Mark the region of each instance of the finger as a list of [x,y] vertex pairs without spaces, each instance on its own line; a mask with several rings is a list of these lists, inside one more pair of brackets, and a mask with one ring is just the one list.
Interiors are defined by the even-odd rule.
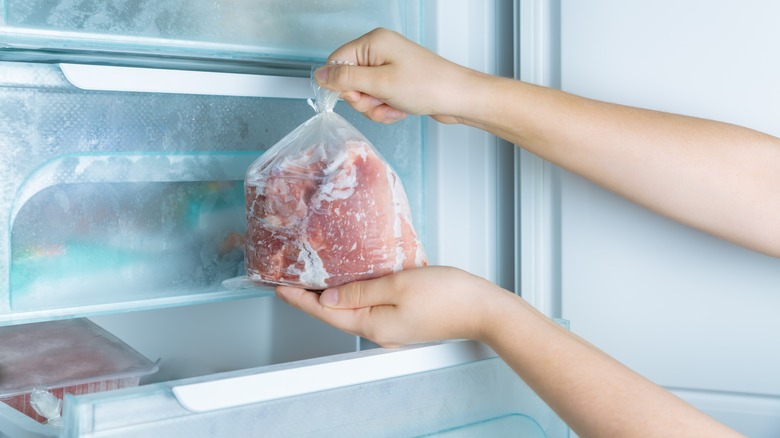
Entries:
[[398,110],[388,105],[384,104],[376,107],[364,113],[368,118],[377,122],[388,124],[393,123],[406,118],[407,113]]
[[315,78],[321,86],[336,91],[342,92],[356,90],[374,96],[381,98],[386,94],[386,90],[388,66],[378,66],[372,67],[349,65],[326,65],[315,70]]
[[375,122],[388,123],[392,123],[404,119],[408,114],[395,108],[387,104],[381,100],[369,95],[355,91],[351,92],[344,92],[340,97],[356,110]]
[[354,90],[346,91],[340,93],[339,98],[340,98],[349,104],[354,107],[353,103],[354,104],[358,104],[361,100],[363,98],[364,94],[358,91]]
[[319,303],[319,297],[317,293],[298,288],[286,286],[277,286],[276,291],[276,295],[283,301],[292,306],[300,309],[307,313],[312,314],[318,312],[322,306]]
[[319,304],[326,307],[336,309],[354,309],[365,308],[373,306],[395,305],[398,295],[398,291],[395,291],[395,284],[392,274],[381,278],[344,284],[336,288],[329,288],[322,293],[319,298]]
[[319,294],[313,292],[298,288],[283,286],[276,287],[276,295],[286,303],[321,321],[341,330],[354,335],[363,336],[361,329],[362,322],[365,320],[366,314],[371,311],[368,309],[333,309],[322,306],[319,302]]
[[342,93],[340,97],[357,111],[365,114],[378,106],[383,105],[383,101],[373,96],[356,91]]
[[334,51],[327,59],[328,63],[350,63],[353,65],[372,66],[381,65],[387,61],[385,57],[385,53],[394,53],[406,38],[394,31],[382,28],[377,28],[360,37],[343,45]]

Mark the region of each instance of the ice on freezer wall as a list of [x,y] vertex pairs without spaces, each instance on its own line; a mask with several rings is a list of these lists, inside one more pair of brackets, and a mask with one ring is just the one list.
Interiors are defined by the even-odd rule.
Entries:
[[223,278],[237,275],[243,271],[243,254],[234,237],[244,231],[242,185],[240,181],[188,182],[90,183],[61,185],[48,188],[33,196],[18,213],[12,235],[11,290],[16,291],[12,303],[15,308],[35,308],[43,302],[49,305],[64,305],[87,304],[111,300],[123,295],[139,298],[147,291],[198,289],[217,285]]
[[405,1],[336,0],[326,1],[291,0],[86,0],[5,0],[6,24],[15,27],[133,36],[257,46],[285,52],[291,51],[307,56],[325,56],[334,49],[333,42],[346,42],[376,27],[380,26],[402,31],[407,6]]

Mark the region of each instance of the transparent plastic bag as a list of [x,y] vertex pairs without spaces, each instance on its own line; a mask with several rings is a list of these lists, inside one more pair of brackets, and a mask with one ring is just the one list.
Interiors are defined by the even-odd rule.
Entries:
[[253,163],[246,172],[247,229],[245,247],[247,278],[253,282],[290,285],[318,290],[354,281],[379,277],[408,268],[427,265],[423,248],[415,233],[408,201],[400,179],[367,139],[353,126],[332,110],[338,99],[337,93],[320,87],[312,78],[316,101],[308,101],[317,114],[287,135]]
[[62,400],[57,397],[46,389],[37,387],[33,389],[30,395],[30,404],[37,414],[45,418],[44,424],[47,424],[53,426],[62,426],[62,420],[61,416],[62,408]]

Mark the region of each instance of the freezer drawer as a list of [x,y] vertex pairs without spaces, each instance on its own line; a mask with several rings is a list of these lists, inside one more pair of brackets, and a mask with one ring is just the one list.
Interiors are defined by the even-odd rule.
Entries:
[[378,350],[348,354],[207,377],[145,386],[128,390],[66,398],[64,436],[124,436],[133,437],[156,436],[182,437],[213,436],[419,436],[430,435],[453,436],[568,436],[568,427],[505,364],[483,345],[468,341],[397,350]]
[[[315,114],[303,99],[310,88],[308,79],[239,74],[90,66],[0,62],[0,179],[0,210],[9,214],[0,224],[0,325],[32,321],[194,303],[268,294],[270,289],[234,291],[221,287],[222,280],[244,274],[242,237],[245,231],[244,173],[253,160],[282,137]],[[361,130],[398,172],[406,187],[417,222],[422,211],[422,135],[419,117],[389,127],[373,123],[340,103],[336,108]],[[129,77],[136,76],[154,85],[154,90],[134,90]],[[117,77],[126,88],[115,92]],[[277,98],[264,97],[272,87]]]
[[418,29],[419,5],[418,0],[396,0],[377,3],[366,0],[350,1],[311,2],[306,0],[163,0],[110,0],[97,2],[90,0],[5,0],[0,3],[0,48],[5,59],[55,61],[91,58],[104,64],[129,65],[199,65],[207,69],[263,69],[283,74],[301,74],[297,67],[315,60],[323,60],[336,47],[376,27],[385,27],[414,36]]

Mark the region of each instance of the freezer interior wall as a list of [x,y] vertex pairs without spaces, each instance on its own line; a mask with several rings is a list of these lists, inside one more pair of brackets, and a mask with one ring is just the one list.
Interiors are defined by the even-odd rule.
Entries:
[[[60,318],[83,313],[92,317],[96,304],[114,314],[118,310],[160,309],[94,317],[121,338],[131,339],[149,357],[164,359],[158,378],[182,377],[219,370],[298,359],[301,354],[316,355],[349,351],[355,347],[349,336],[311,327],[312,321],[269,299],[251,299],[244,303],[165,310],[157,301],[179,296],[179,304],[197,303],[217,290],[220,300],[231,300],[230,292],[220,286],[223,279],[244,274],[240,244],[218,255],[231,234],[242,235],[245,225],[243,173],[252,161],[289,132],[315,114],[303,99],[146,92],[85,90],[74,87],[56,65],[5,62],[0,72],[0,107],[5,155],[0,164],[6,182],[0,189],[0,200],[10,219],[1,225],[3,254],[0,325],[15,323],[31,314],[37,319]],[[422,121],[416,116],[390,126],[371,122],[341,102],[335,107],[368,138],[399,175],[405,186],[417,230],[424,241],[423,160]],[[235,339],[238,351],[213,356],[197,345],[224,345],[218,339]],[[239,323],[236,316],[246,309],[254,309]],[[188,360],[179,357],[187,348],[194,353]],[[306,332],[320,334],[296,340]]]

